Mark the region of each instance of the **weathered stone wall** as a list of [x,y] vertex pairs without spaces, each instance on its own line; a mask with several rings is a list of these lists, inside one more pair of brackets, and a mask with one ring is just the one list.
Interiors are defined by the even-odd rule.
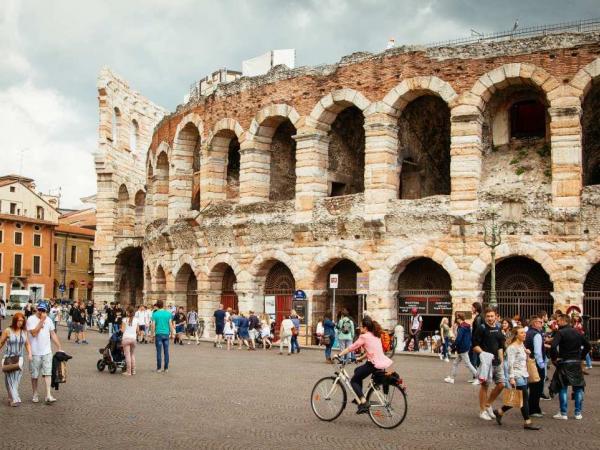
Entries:
[[[594,79],[600,79],[600,46],[597,34],[570,34],[442,49],[400,48],[377,55],[359,54],[346,57],[338,65],[290,70],[275,68],[266,76],[240,80],[220,87],[213,95],[183,106],[157,124],[149,149],[148,162],[153,169],[161,152],[173,162],[182,149],[179,135],[188,122],[197,127],[201,141],[200,212],[172,201],[176,194],[169,189],[169,208],[151,222],[137,242],[143,242],[147,299],[163,297],[172,300],[177,275],[187,263],[197,278],[199,310],[206,315],[219,302],[224,267],[232,267],[241,309],[262,310],[265,276],[277,261],[285,264],[293,274],[296,288],[305,290],[309,296],[308,315],[321,308],[328,273],[338,262],[348,259],[369,275],[368,309],[389,326],[396,320],[395,299],[400,274],[411,261],[423,257],[432,259],[449,274],[454,309],[467,310],[470,302],[482,299],[484,281],[490,266],[490,252],[484,244],[482,228],[490,206],[499,209],[509,219],[520,221],[517,228],[506,233],[496,255],[499,261],[518,254],[538,262],[551,279],[556,307],[582,303],[584,277],[600,259],[597,185],[583,188],[581,175],[582,105]],[[496,149],[492,140],[495,112],[505,111],[514,95],[531,90],[541,97],[548,114],[547,137],[534,141],[510,140]],[[282,146],[276,127],[288,119],[295,130],[295,197],[287,201],[273,201],[273,170],[290,167],[273,154]],[[427,198],[400,199],[400,156],[409,151],[442,153],[449,145],[449,157],[429,158],[422,185]],[[349,170],[361,193],[329,198],[328,171],[338,166]],[[239,200],[228,200],[227,153],[234,136],[240,144]],[[338,128],[337,122],[348,109],[365,121]],[[146,207],[155,210],[165,194],[158,195],[151,183]],[[364,156],[357,159],[346,151],[364,135]],[[444,191],[436,191],[448,178],[435,179],[435,171],[450,173]],[[178,166],[182,174],[194,172],[191,167]],[[442,101],[449,114],[434,106]],[[418,100],[423,96],[436,96],[439,100]]]

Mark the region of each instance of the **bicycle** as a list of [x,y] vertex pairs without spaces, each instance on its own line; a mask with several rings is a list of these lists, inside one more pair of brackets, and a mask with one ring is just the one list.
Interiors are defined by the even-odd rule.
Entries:
[[[372,421],[378,426],[385,429],[392,429],[397,427],[405,420],[408,408],[406,390],[403,380],[395,372],[389,375],[379,370],[370,379],[367,389],[366,400],[370,404],[368,413]],[[330,422],[339,417],[347,405],[347,389],[351,392],[357,405],[359,400],[350,383],[350,377],[344,368],[348,362],[336,356],[334,358],[339,366],[339,371],[335,372],[335,376],[325,377],[317,381],[312,390],[311,397],[311,406],[314,413],[320,420]]]

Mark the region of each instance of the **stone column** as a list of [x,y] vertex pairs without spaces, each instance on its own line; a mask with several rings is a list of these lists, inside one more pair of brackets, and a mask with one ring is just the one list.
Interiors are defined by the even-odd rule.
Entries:
[[201,153],[207,157],[202,161],[201,168],[200,186],[201,194],[201,208],[205,207],[209,204],[226,199],[226,173],[227,167],[228,149],[230,138],[226,137],[216,136],[212,140],[207,150]]
[[451,213],[460,215],[476,212],[478,205],[477,196],[481,172],[482,158],[482,126],[483,120],[481,112],[477,107],[468,105],[459,105],[451,109],[451,165],[450,170],[451,174]]
[[313,128],[307,128],[305,129],[300,129],[295,137],[297,143],[296,150],[296,205],[297,217],[310,217],[313,209],[318,199],[326,197],[328,193],[328,174],[327,176],[329,138],[326,132]]
[[398,136],[397,118],[389,114],[381,112],[369,115],[365,119],[365,208],[366,214],[369,219],[381,218],[386,214],[388,201],[398,198],[399,183],[398,164]]
[[[570,306],[578,306],[583,312],[583,302],[584,294],[582,285],[580,285],[581,290],[568,291],[558,290],[556,285],[555,287],[555,291],[550,293],[554,300],[554,310],[561,310],[564,314],[566,311]],[[553,312],[548,311],[549,315]]]
[[271,159],[270,140],[256,135],[253,141],[246,141],[240,145],[240,203],[246,204],[269,200],[270,180],[270,167]]
[[575,97],[560,97],[552,100],[553,92],[548,95],[551,105],[549,109],[550,119],[550,131],[552,162],[552,204],[555,209],[567,210],[574,212],[578,211],[580,206],[580,198],[582,187],[582,134],[580,121],[581,107],[579,99]]
[[453,315],[451,322],[453,321],[454,314],[459,311],[468,312],[470,313],[472,303],[477,302],[482,303],[483,299],[484,291],[480,290],[451,290],[450,293],[452,299],[452,303]]
[[[393,329],[397,322],[398,316],[398,312],[396,308],[395,290],[390,289],[392,275],[389,271],[382,269],[377,269],[369,271],[369,293],[367,296],[367,309],[372,318],[378,321],[384,329]],[[362,319],[358,318],[359,322]]]
[[110,303],[114,300],[114,261],[115,257],[114,252],[115,244],[114,240],[117,215],[117,206],[116,189],[112,172],[98,172],[97,177],[98,194],[97,195],[97,211],[96,215],[97,225],[94,246],[97,250],[94,253],[94,282],[93,293],[95,301],[100,302],[106,301]]

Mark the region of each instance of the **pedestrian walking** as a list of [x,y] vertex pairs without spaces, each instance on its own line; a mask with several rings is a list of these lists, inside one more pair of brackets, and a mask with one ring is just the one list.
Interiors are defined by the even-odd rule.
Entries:
[[[341,316],[337,324],[338,339],[338,343],[340,351],[343,351],[353,343],[355,334],[355,327],[354,323],[350,317],[347,309],[343,308],[341,311]],[[353,353],[349,353],[344,355],[344,360],[353,359]]]
[[410,318],[411,325],[408,340],[405,347],[408,351],[411,341],[413,341],[413,351],[418,353],[419,349],[419,338],[420,332],[422,328],[422,324],[423,320],[416,307],[413,307],[411,311],[412,315],[411,320]]
[[110,332],[108,333],[113,333],[114,329],[114,325],[116,317],[115,316],[115,307],[113,302],[112,301],[106,310],[106,319],[104,327],[104,330]]
[[[169,364],[169,341],[171,336],[174,336],[175,332],[171,312],[165,309],[164,308],[164,304],[162,300],[158,300],[156,303],[157,309],[152,315],[152,329],[154,336],[156,350],[157,372],[168,372]],[[162,361],[163,351],[164,353],[164,366],[162,365]]]
[[[86,306],[82,303],[79,303],[78,311],[77,316],[77,321],[78,325],[76,329],[77,333],[76,340],[76,344],[80,343],[87,345],[88,343],[85,336],[85,329],[87,321],[86,313],[87,315]],[[74,323],[75,321],[75,313],[74,315]]]
[[27,320],[27,325],[28,337],[31,349],[32,358],[30,366],[32,382],[32,389],[33,393],[32,402],[39,403],[38,388],[38,381],[40,376],[44,379],[46,390],[45,403],[54,403],[56,400],[51,394],[52,356],[52,341],[59,351],[63,351],[61,345],[55,330],[53,322],[47,316],[49,307],[46,301],[38,301],[36,314],[30,316]]
[[[506,353],[509,383],[511,387],[521,392],[522,396],[522,401],[521,412],[524,422],[524,430],[540,430],[540,427],[533,425],[530,417],[529,406],[528,377],[527,359],[530,352],[526,347],[525,343],[527,338],[527,334],[523,327],[518,326],[514,328]],[[502,419],[506,412],[513,408],[504,404],[500,410],[493,411],[497,424],[502,426]]]
[[138,333],[137,331],[136,341],[142,343],[146,343],[146,314],[145,307],[143,304],[138,307],[138,309],[135,313],[135,317],[137,321],[138,326],[137,327]]
[[238,337],[239,345],[238,350],[241,350],[244,344],[250,350],[254,350],[254,348],[251,348],[249,342],[250,338],[249,331],[249,319],[242,313],[240,312],[238,322],[239,326],[238,331]]
[[512,320],[508,318],[505,318],[501,320],[501,331],[504,336],[506,341],[508,342],[512,340],[512,336],[511,336],[513,328],[512,321]]
[[271,331],[270,320],[268,315],[264,314],[264,315],[261,321],[261,328],[260,332],[264,350],[267,350],[267,345],[269,349],[272,347],[272,343],[271,338],[272,340]]
[[323,336],[321,341],[325,347],[325,357],[327,363],[333,364],[331,357],[332,348],[334,344],[336,334],[335,332],[336,324],[331,319],[330,313],[326,313],[324,316],[322,321],[323,325]]
[[301,326],[300,318],[295,310],[291,310],[290,319],[293,323],[294,327],[292,328],[291,345],[291,353],[300,353],[300,347],[298,342],[298,338],[300,330],[300,324]]
[[539,378],[537,382],[530,382],[529,387],[529,414],[533,417],[541,418],[543,414],[540,407],[540,400],[542,396],[544,388],[544,384],[546,376],[546,366],[544,346],[543,327],[543,321],[541,317],[537,316],[532,316],[529,320],[529,327],[526,333],[525,347],[528,351],[529,358],[534,359]]
[[6,305],[3,299],[1,297],[0,300],[0,333],[2,330],[2,321],[5,319],[6,315]]
[[219,308],[213,312],[213,319],[215,327],[215,338],[214,347],[222,348],[223,333],[224,329],[226,312],[223,309],[223,304],[219,304]]
[[67,326],[68,330],[67,336],[67,340],[71,340],[71,335],[75,332],[77,340],[77,334],[78,326],[79,322],[78,321],[74,323],[73,316],[75,313],[78,317],[79,311],[78,304],[77,300],[69,307]]
[[147,305],[149,306],[145,306],[145,310],[144,311],[145,315],[144,319],[145,327],[145,342],[148,342],[153,343],[154,341],[153,334],[151,330],[151,324],[152,320],[151,320],[153,312],[156,310],[156,306],[155,306]]
[[443,317],[440,324],[441,349],[440,355],[440,359],[444,360],[445,362],[449,362],[450,335],[451,331],[449,325],[449,321],[447,317]]
[[[500,328],[496,326],[496,311],[492,308],[485,309],[485,321],[483,325],[475,330],[473,334],[473,350],[480,355],[480,365],[478,371],[478,376],[480,384],[479,400],[480,408],[480,418],[484,420],[491,420],[495,418],[492,405],[504,388],[503,357],[503,351],[505,344],[505,340]],[[488,395],[489,385],[493,381],[495,385],[494,389]]]
[[175,314],[173,315],[173,319],[175,326],[175,332],[174,345],[178,344],[183,345],[182,338],[185,330],[186,322],[186,314],[184,313],[184,309],[181,305],[178,309],[177,307]]
[[462,362],[463,362],[472,375],[473,379],[469,381],[478,386],[479,382],[476,377],[477,375],[477,371],[471,364],[469,356],[469,350],[471,349],[472,339],[471,329],[470,325],[466,322],[464,313],[458,312],[456,316],[457,327],[456,338],[453,345],[457,355],[454,360],[450,376],[446,377],[444,381],[451,384],[454,384],[458,368]]
[[57,329],[58,321],[60,313],[60,310],[56,302],[53,302],[50,307],[49,316],[50,319],[54,324],[55,329]]
[[1,363],[2,367],[10,364],[17,365],[10,370],[4,371],[5,377],[5,384],[8,396],[8,405],[15,407],[21,405],[21,399],[19,393],[19,387],[23,371],[23,364],[24,350],[26,350],[29,362],[32,361],[31,349],[26,329],[26,321],[23,313],[18,312],[13,315],[11,323],[2,333],[0,337],[0,351],[5,344],[6,346],[5,353]]
[[226,342],[227,347],[227,351],[231,350],[232,346],[234,346],[234,340],[236,329],[231,317],[232,316],[228,316],[225,321],[223,328],[223,332]]
[[139,321],[135,314],[134,306],[127,306],[126,316],[122,321],[121,326],[121,330],[123,334],[122,339],[122,344],[127,366],[127,370],[122,374],[126,376],[131,376],[135,374],[136,363],[135,356],[135,351],[138,333],[139,333]]
[[260,319],[256,315],[253,311],[249,311],[249,318],[248,316],[249,324],[249,339],[252,349],[256,349],[256,341],[260,335],[261,327]]
[[92,327],[94,324],[94,309],[95,311],[94,303],[90,300],[89,300],[85,308],[86,312],[87,324],[88,327]]
[[190,345],[191,341],[190,337],[194,337],[197,345],[199,345],[198,322],[198,313],[193,307],[187,314],[186,320],[187,326],[188,345]]
[[567,392],[570,385],[572,387],[574,402],[574,417],[577,421],[582,419],[585,380],[583,374],[581,363],[591,348],[590,344],[586,337],[577,332],[570,324],[569,316],[562,314],[557,318],[558,329],[553,338],[550,351],[550,355],[553,363],[556,367],[550,386],[550,395],[558,393],[560,410],[553,418],[561,420],[567,420],[568,406]]
[[[471,324],[471,328],[472,336],[474,335],[476,329],[480,328],[483,324],[482,311],[482,307],[481,303],[477,302],[473,302],[471,306],[472,318]],[[479,365],[479,354],[477,353],[471,347],[470,353],[471,363],[476,369]]]
[[293,321],[288,317],[281,321],[280,330],[280,349],[279,354],[281,355],[283,352],[283,347],[286,343],[288,346],[288,355],[291,355],[291,349],[292,349],[291,345],[292,329],[294,325]]
[[114,320],[112,333],[116,333],[120,330],[121,324],[123,317],[123,310],[120,304],[116,303],[114,307]]

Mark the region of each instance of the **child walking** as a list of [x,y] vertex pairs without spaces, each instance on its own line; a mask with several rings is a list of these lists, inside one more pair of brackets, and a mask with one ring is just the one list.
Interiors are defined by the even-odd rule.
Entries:
[[223,331],[224,335],[227,345],[227,349],[229,352],[234,344],[233,342],[236,330],[236,328],[230,316],[227,316],[225,320],[224,329]]

